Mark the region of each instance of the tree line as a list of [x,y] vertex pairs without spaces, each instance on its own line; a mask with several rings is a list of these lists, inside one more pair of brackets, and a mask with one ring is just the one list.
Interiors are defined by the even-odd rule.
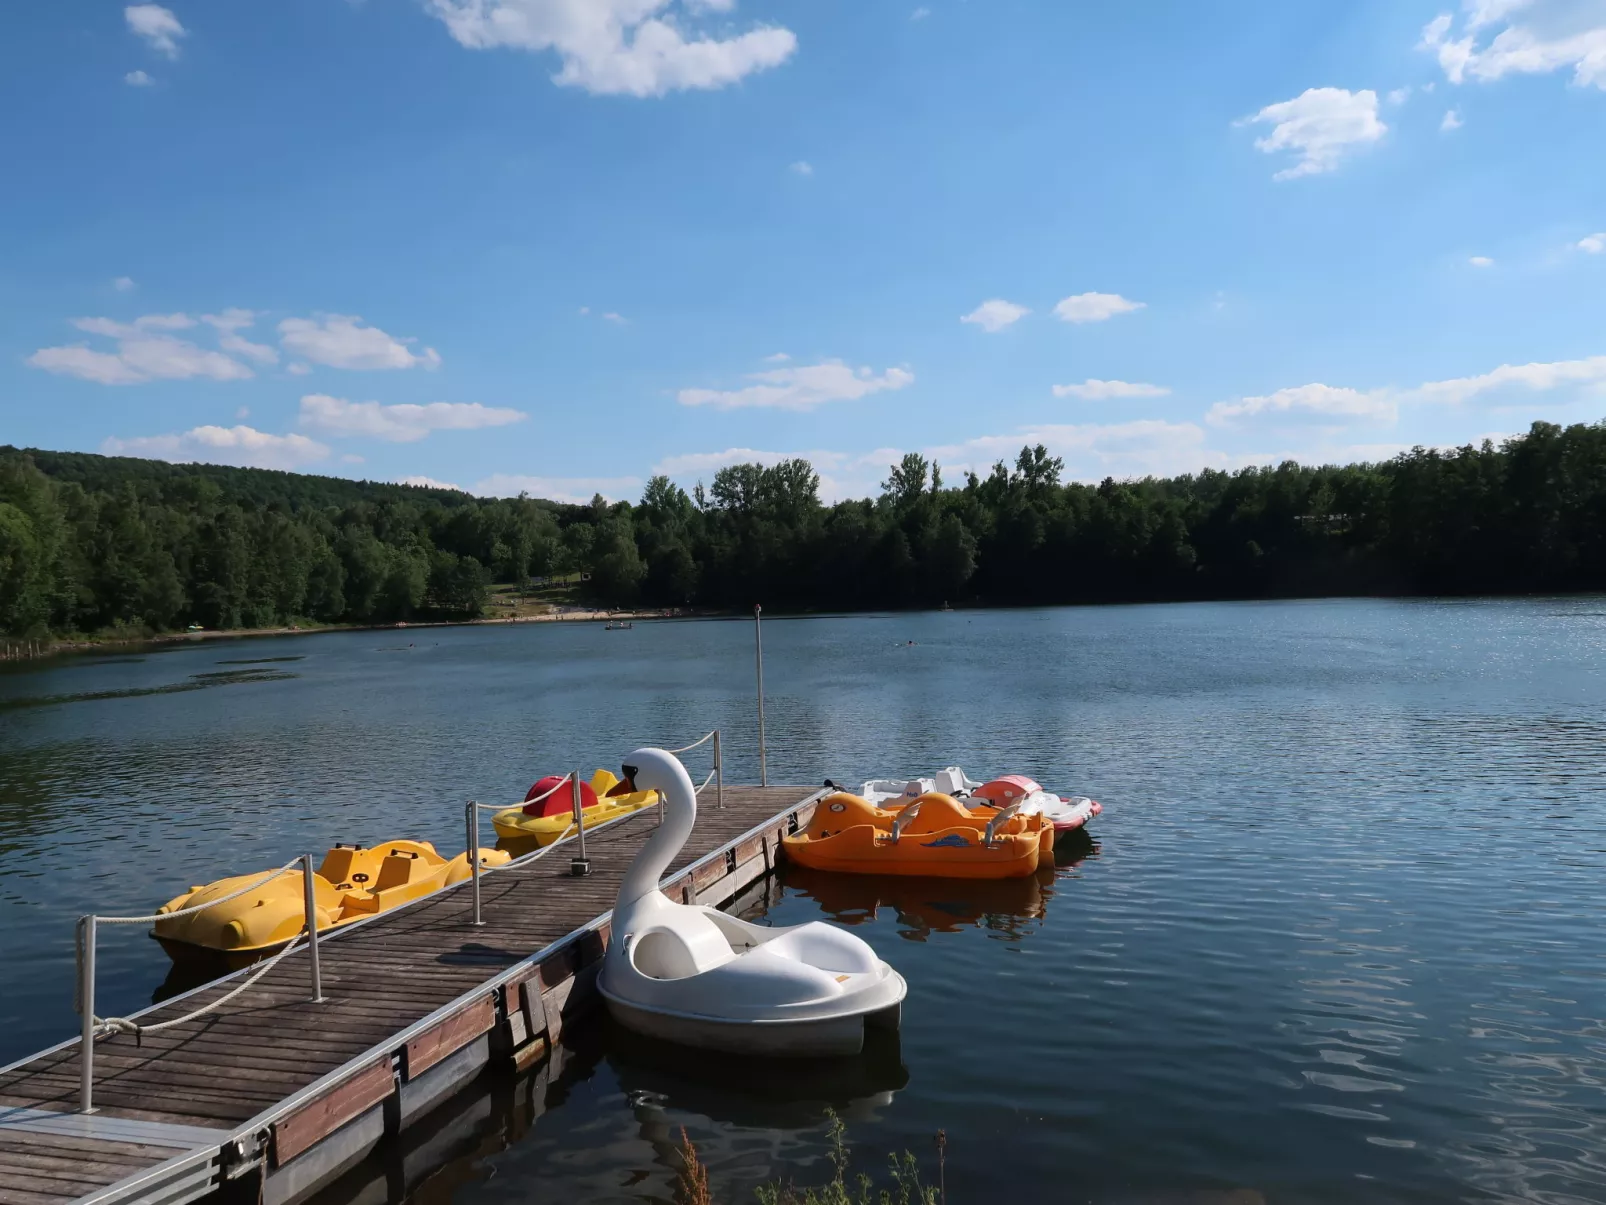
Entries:
[[877,498],[821,503],[818,473],[803,459],[724,467],[689,494],[661,475],[650,480],[639,502],[558,503],[531,498],[483,499],[452,491],[246,469],[0,447],[0,632],[28,635],[270,626],[289,623],[376,623],[482,615],[490,584],[580,571],[591,600],[601,605],[816,610],[1343,595],[1565,591],[1606,589],[1606,426],[1605,422],[1567,427],[1537,422],[1525,436],[1447,451],[1418,448],[1376,465],[1262,467],[1090,484],[1061,482],[1063,464],[1040,445],[949,484],[939,465],[913,453],[892,466]]

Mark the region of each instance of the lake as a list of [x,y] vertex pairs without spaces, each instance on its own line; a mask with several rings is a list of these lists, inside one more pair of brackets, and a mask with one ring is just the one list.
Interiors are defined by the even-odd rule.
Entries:
[[[548,1083],[526,1084],[518,1123],[495,1122],[414,1197],[486,1205],[556,1198],[668,1200],[680,1126],[700,1145],[718,1201],[746,1201],[764,1179],[822,1180],[828,1104],[845,1117],[858,1168],[879,1172],[889,1151],[913,1150],[934,1179],[933,1134],[946,1130],[948,1198],[1254,1205],[1258,1202],[1601,1202],[1606,1185],[1606,600],[1574,597],[1487,601],[1321,601],[910,614],[764,622],[770,781],[815,785],[962,765],[975,777],[1018,771],[1104,801],[1094,838],[1039,881],[941,886],[784,874],[756,910],[781,924],[823,917],[849,924],[909,979],[903,1033],[848,1073],[747,1076],[739,1066],[703,1074],[594,1026]],[[724,729],[728,782],[758,779],[750,621],[410,629],[200,642],[0,669],[0,1064],[73,1034],[71,933],[79,912],[139,913],[190,885],[345,841],[418,835],[460,849],[463,800],[511,801],[542,774],[614,765],[638,744],[682,745],[716,725]],[[120,1013],[149,1002],[168,972],[160,949],[136,929],[102,939],[103,1008]]]

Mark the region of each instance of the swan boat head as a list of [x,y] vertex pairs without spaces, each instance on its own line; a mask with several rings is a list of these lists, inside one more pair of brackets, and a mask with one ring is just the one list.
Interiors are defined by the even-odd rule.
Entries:
[[696,791],[684,767],[672,753],[643,747],[626,758],[618,791],[658,790],[664,802],[664,816],[624,876],[611,919],[612,934],[598,984],[615,1018],[631,1029],[684,1044],[747,1053],[790,1055],[850,1054],[862,1049],[865,1024],[897,1027],[906,988],[903,979],[860,938],[820,921],[789,927],[756,926],[707,906],[672,902],[659,888],[660,879],[690,838],[697,815]]

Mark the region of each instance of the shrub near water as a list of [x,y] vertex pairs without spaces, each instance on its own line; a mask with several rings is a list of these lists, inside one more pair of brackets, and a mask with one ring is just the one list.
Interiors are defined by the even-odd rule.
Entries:
[[[824,1186],[800,1188],[791,1182],[766,1184],[755,1191],[760,1205],[938,1205],[946,1200],[944,1192],[921,1185],[918,1164],[910,1152],[888,1158],[891,1187],[878,1187],[870,1177],[860,1172],[850,1186],[848,1180],[850,1162],[844,1123],[834,1111],[827,1109],[833,1176]],[[706,1166],[702,1165],[693,1144],[682,1127],[680,1152],[682,1165],[676,1179],[675,1205],[713,1205]],[[945,1151],[945,1135],[938,1133],[939,1161]]]

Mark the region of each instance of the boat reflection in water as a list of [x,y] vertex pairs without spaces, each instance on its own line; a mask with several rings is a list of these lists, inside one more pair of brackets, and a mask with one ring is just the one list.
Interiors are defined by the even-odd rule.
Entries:
[[1098,852],[1097,841],[1079,829],[1056,844],[1054,868],[1040,867],[1034,875],[1021,878],[986,880],[949,879],[829,873],[783,863],[778,876],[783,887],[817,903],[828,919],[845,926],[873,921],[881,907],[893,910],[898,917],[901,938],[922,943],[935,933],[952,933],[978,926],[1014,940],[1029,935],[1043,918],[1055,890],[1056,871],[1071,868]]

